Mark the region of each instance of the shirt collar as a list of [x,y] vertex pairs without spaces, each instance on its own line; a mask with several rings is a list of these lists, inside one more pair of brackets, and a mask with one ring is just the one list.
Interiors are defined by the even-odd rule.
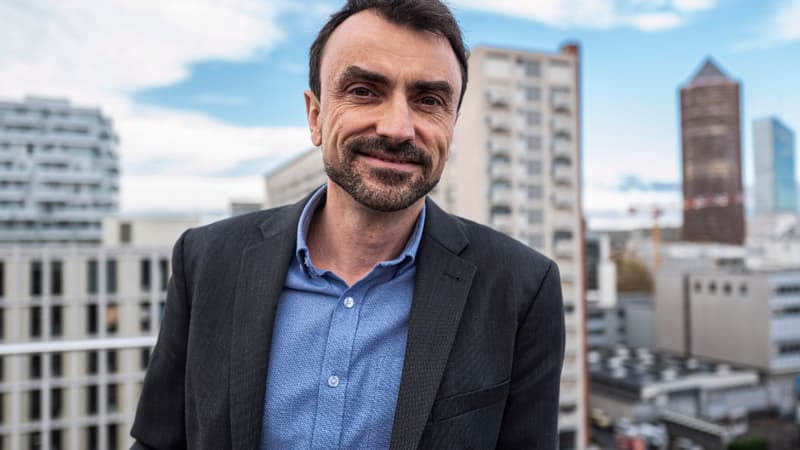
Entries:
[[[326,200],[327,190],[327,185],[324,184],[314,192],[302,211],[298,225],[296,247],[296,256],[297,262],[300,266],[317,275],[325,274],[314,267],[308,255],[308,248],[306,238],[309,227],[314,214],[320,205],[324,204]],[[376,265],[383,267],[394,266],[399,266],[405,261],[414,262],[421,239],[426,216],[426,206],[423,202],[423,207],[418,218],[414,229],[403,251],[394,259],[380,262]]]

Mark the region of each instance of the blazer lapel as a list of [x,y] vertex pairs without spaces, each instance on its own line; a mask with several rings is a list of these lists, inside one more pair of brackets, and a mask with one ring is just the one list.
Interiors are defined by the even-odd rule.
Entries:
[[232,448],[258,448],[261,431],[266,385],[267,368],[276,307],[283,288],[287,271],[295,249],[297,223],[305,201],[275,212],[261,227],[264,240],[243,250],[236,290],[230,354],[230,413]]
[[457,256],[468,245],[468,240],[456,221],[428,200],[426,213],[427,217],[423,238],[418,251],[414,295],[409,318],[407,344],[392,433],[390,448],[394,450],[416,448],[421,437],[435,398],[459,325],[464,306],[476,269],[475,265]]

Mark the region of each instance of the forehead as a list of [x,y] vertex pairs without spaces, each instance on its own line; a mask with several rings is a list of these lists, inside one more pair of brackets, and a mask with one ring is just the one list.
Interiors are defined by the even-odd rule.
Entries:
[[447,39],[429,32],[415,30],[392,23],[370,10],[366,10],[353,15],[344,21],[331,35],[324,49],[320,70],[322,85],[329,83],[348,67],[355,65],[384,75],[392,79],[404,77],[415,80],[437,81],[442,80],[451,82],[454,92],[459,92],[461,85],[459,63]]

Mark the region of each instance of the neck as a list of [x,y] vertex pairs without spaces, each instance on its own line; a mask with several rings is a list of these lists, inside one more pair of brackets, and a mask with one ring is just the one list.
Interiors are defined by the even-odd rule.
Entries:
[[350,286],[368,274],[377,263],[396,258],[404,249],[422,209],[424,197],[405,210],[390,212],[381,212],[370,209],[358,203],[337,185],[329,180],[326,203],[315,211],[308,231],[307,240],[311,260],[317,268],[332,271]]

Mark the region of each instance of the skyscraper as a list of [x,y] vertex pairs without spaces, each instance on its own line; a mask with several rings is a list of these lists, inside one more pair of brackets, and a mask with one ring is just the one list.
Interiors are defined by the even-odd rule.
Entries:
[[22,102],[0,101],[0,242],[99,242],[101,237],[101,221],[103,216],[117,210],[119,186],[118,155],[117,151],[118,139],[112,127],[111,120],[98,109],[75,107],[65,100],[28,97]]
[[567,329],[566,353],[562,377],[559,422],[559,449],[586,448],[586,406],[584,263],[584,232],[582,224],[581,189],[580,58],[578,45],[566,45],[557,52],[536,52],[484,47],[473,48],[470,56],[469,83],[456,128],[452,153],[443,177],[433,197],[450,212],[491,226],[527,244],[555,260],[561,273]]
[[745,231],[741,160],[740,85],[722,72],[711,59],[707,59],[697,73],[680,91],[683,173],[683,240],[698,242],[715,242],[739,245],[744,243]]
[[788,212],[792,213],[797,211],[797,184],[795,166],[794,133],[776,117],[768,117],[754,120],[753,125],[755,176],[755,204],[757,213],[773,213]]

